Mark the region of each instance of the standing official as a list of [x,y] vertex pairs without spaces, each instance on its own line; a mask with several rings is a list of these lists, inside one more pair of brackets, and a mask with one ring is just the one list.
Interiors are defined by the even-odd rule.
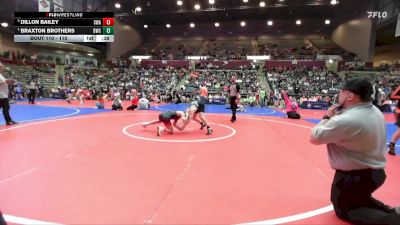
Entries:
[[229,101],[231,108],[232,112],[232,116],[230,121],[233,123],[236,121],[237,102],[239,99],[240,101],[240,87],[236,82],[236,78],[237,77],[233,76],[231,78],[231,84],[228,91]]
[[17,123],[11,119],[9,112],[10,108],[9,99],[9,91],[8,84],[12,84],[16,82],[13,80],[5,79],[5,77],[1,74],[3,73],[5,68],[3,64],[0,63],[0,108],[2,108],[3,115],[7,125],[12,125]]
[[35,84],[34,80],[31,80],[27,86],[28,92],[28,102],[31,104],[35,104],[34,101],[35,101],[36,91],[36,82]]

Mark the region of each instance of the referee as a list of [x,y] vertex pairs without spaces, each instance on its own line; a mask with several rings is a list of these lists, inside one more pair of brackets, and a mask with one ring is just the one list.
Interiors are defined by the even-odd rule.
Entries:
[[10,125],[17,124],[16,122],[11,119],[9,112],[10,108],[9,99],[9,91],[8,84],[11,84],[16,82],[13,80],[6,79],[2,74],[5,68],[3,64],[0,63],[0,108],[2,108],[3,115],[7,125]]
[[237,102],[240,98],[240,87],[236,82],[236,78],[237,77],[233,76],[231,78],[231,84],[228,91],[229,93],[229,101],[231,108],[232,112],[232,116],[230,121],[233,123],[236,121]]

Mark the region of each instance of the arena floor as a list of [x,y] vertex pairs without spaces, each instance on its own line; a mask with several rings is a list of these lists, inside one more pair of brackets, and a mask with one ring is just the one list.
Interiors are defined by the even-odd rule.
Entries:
[[[28,105],[23,102],[12,105],[11,114],[19,124],[14,126],[0,125],[0,193],[1,197],[0,208],[9,224],[243,224],[345,224],[334,215],[330,201],[330,187],[334,171],[329,166],[325,146],[316,146],[309,143],[310,130],[323,115],[323,111],[301,110],[302,119],[296,121],[285,118],[285,114],[273,108],[247,108],[247,112],[239,113],[237,123],[229,123],[229,110],[223,105],[206,105],[207,116],[215,133],[209,136],[193,122],[187,130],[170,135],[156,136],[156,125],[143,128],[140,123],[156,119],[160,110],[185,109],[185,104],[152,106],[151,111],[115,111],[94,109],[92,100],[81,105],[77,102],[69,104],[64,101],[43,100],[34,105]],[[376,197],[391,205],[400,205],[398,188],[400,184],[400,156],[388,156],[387,180],[383,187],[376,193]],[[389,139],[395,128],[392,114],[386,114]],[[3,117],[0,115],[0,124],[4,124]],[[396,152],[400,155],[400,145]]]

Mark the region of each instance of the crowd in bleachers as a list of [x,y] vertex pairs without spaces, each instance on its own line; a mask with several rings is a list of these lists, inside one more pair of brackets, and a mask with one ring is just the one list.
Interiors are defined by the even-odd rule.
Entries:
[[246,55],[271,55],[272,59],[283,60],[301,59],[308,60],[316,59],[316,55],[338,55],[348,61],[359,61],[355,54],[348,52],[337,45],[331,40],[326,38],[302,39],[248,39],[235,38],[223,40],[213,39],[177,41],[173,40],[163,41],[150,41],[143,43],[143,47],[138,48],[142,54],[146,53],[151,55],[154,60],[181,60],[186,58],[186,56],[197,55],[206,56],[210,59],[229,60],[235,60],[246,59]]
[[59,55],[43,53],[40,53],[32,55],[17,50],[15,51],[6,51],[0,52],[0,60],[9,63],[16,65],[29,65],[37,67],[43,67],[48,68],[53,67],[56,65],[63,65],[81,67],[97,67],[97,60],[94,58],[84,56],[64,55]]
[[312,95],[317,93],[330,94],[337,92],[337,85],[344,82],[344,78],[323,69],[315,68],[299,67],[294,69],[283,67],[279,67],[266,70],[267,79],[272,85],[273,89],[283,89],[287,90],[290,95]]
[[[154,60],[182,60],[186,58],[186,56],[201,55],[206,56],[210,59],[231,60],[246,59],[246,55],[249,55],[251,52],[251,40],[242,40],[238,39],[228,40],[221,40],[211,39],[209,40],[198,40],[176,41],[172,40],[166,41],[161,41],[157,44],[154,44],[154,41],[148,41],[152,44],[143,43],[144,46],[152,46],[144,48],[141,47],[139,48],[148,51]],[[149,50],[147,49],[153,47]]]
[[[154,47],[150,51],[151,59],[162,60],[180,60],[185,59],[186,56],[197,55],[208,56],[209,59],[234,60],[246,59],[246,55],[252,55],[256,54],[263,55],[271,55],[273,59],[305,59],[310,60],[315,59],[317,54],[343,55],[346,57],[350,55],[354,58],[355,54],[350,54],[328,40],[322,39],[316,39],[311,41],[300,39],[262,39],[258,40],[244,39],[235,39],[223,40],[211,39],[209,40],[195,40],[182,42],[176,41],[162,41],[156,45],[154,41],[150,41],[151,44],[145,43],[142,45]],[[252,43],[254,41],[257,43],[258,49],[253,51]],[[148,48],[152,47],[145,47],[146,51],[149,52]]]
[[286,40],[285,39],[281,40],[258,40],[258,44],[259,50],[260,55],[271,55],[272,59],[282,60],[285,59],[289,60],[294,59],[301,59],[308,60],[315,59],[317,52],[310,43],[299,39],[300,40],[294,39],[295,40],[290,39]]
[[119,97],[122,100],[130,100],[132,94],[132,90],[140,91],[141,96],[154,100],[167,99],[179,81],[185,75],[186,71],[185,69],[177,69],[168,67],[164,69],[144,68],[115,68],[108,72],[93,73],[93,71],[85,70],[75,70],[66,77],[66,88],[73,89],[75,93],[79,90],[88,90],[91,94],[91,98],[96,99],[100,93],[107,93],[109,98]]
[[181,60],[185,59],[186,56],[196,55],[201,47],[203,42],[201,41],[188,41],[184,42],[178,41],[167,41],[169,42],[164,42],[160,43],[157,47],[150,52],[151,53],[152,59],[159,60]]
[[213,59],[228,60],[235,60],[246,59],[246,55],[249,55],[251,52],[251,48],[250,41],[248,40],[242,40],[238,39],[234,40],[220,40],[212,39],[206,43],[202,50],[201,55],[205,55],[208,56],[211,60]]
[[[132,89],[140,90],[140,94],[149,98],[161,100],[170,100],[176,96],[175,90],[177,85],[186,75],[190,74],[190,78],[178,88],[179,92],[191,99],[198,94],[199,87],[203,84],[208,88],[211,96],[223,98],[226,94],[225,90],[229,83],[230,77],[235,75],[242,88],[241,94],[251,99],[257,96],[260,86],[257,76],[257,68],[251,66],[245,66],[239,70],[225,69],[224,64],[218,65],[208,58],[207,63],[198,62],[195,66],[196,71],[190,72],[186,69],[164,68],[141,68],[131,64],[131,60],[116,59],[104,64],[100,65],[100,69],[93,70],[89,69],[78,69],[71,65],[90,66],[97,66],[92,62],[80,61],[76,58],[72,58],[65,77],[65,83],[59,82],[61,86],[75,90],[87,90],[93,93],[92,97],[96,98],[97,93],[109,93],[110,97],[117,95],[122,99],[129,99]],[[287,90],[289,94],[297,98],[300,103],[304,101],[333,101],[340,85],[360,74],[352,71],[365,69],[365,65],[360,61],[353,61],[344,65],[348,68],[337,74],[324,69],[301,67],[293,69],[283,67],[267,68],[265,72],[266,77],[274,92],[269,94],[270,102],[278,107],[281,103],[280,89]],[[219,40],[197,41],[154,43],[150,46],[158,46],[158,53],[152,56],[162,59],[182,59],[189,55],[203,53],[208,56],[227,60],[240,59],[249,54],[253,43],[249,40],[238,40],[223,41]],[[275,59],[312,59],[317,54],[337,54],[346,55],[347,53],[335,45],[332,41],[325,39],[312,39],[308,42],[301,39],[297,40],[258,40],[259,54],[271,55]],[[394,62],[374,69],[361,76],[366,76],[377,86],[381,96],[379,100],[381,105],[389,101],[388,97],[393,88],[400,83],[400,62]],[[54,73],[54,67],[49,64],[55,60],[49,56],[40,56],[34,59],[43,63],[33,65],[31,75],[24,72],[14,73],[5,72],[5,75],[19,81],[22,87],[32,80],[39,84],[45,82],[47,78],[42,74]],[[13,57],[13,62],[27,62],[33,58],[23,54],[17,54]],[[10,51],[8,55],[0,54],[2,58],[6,57],[10,58]],[[356,57],[351,60],[358,60]]]
[[269,68],[265,71],[267,80],[274,91],[270,95],[269,101],[271,105],[278,107],[284,108],[284,102],[279,90],[287,90],[289,94],[299,102],[299,105],[304,106],[302,103],[307,101],[312,102],[325,102],[329,105],[334,103],[340,88],[345,82],[352,79],[361,77],[369,79],[373,85],[375,91],[376,105],[381,108],[382,111],[391,111],[391,106],[395,103],[389,99],[390,94],[400,83],[400,64],[391,64],[388,72],[382,73],[360,73],[343,71],[337,74],[323,69],[302,67],[294,68],[276,67],[278,68]]
[[257,70],[198,70],[190,73],[190,77],[182,87],[180,87],[183,92],[187,95],[196,95],[199,91],[200,86],[204,85],[208,88],[209,94],[213,97],[224,97],[227,88],[230,84],[230,77],[235,76],[241,88],[240,92],[244,96],[255,95],[260,87]]

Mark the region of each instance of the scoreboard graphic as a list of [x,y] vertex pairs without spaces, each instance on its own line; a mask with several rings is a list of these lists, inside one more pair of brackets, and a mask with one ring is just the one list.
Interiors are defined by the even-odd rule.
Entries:
[[14,12],[14,42],[114,42],[114,12]]

